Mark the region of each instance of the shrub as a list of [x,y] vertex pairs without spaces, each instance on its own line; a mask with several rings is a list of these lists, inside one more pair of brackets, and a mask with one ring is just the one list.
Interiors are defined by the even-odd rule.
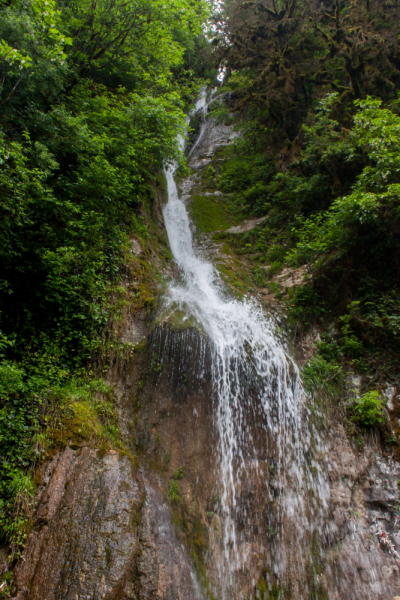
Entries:
[[169,498],[171,502],[175,502],[177,503],[181,502],[180,489],[179,491],[178,481],[183,479],[186,475],[186,471],[180,466],[174,473],[169,484],[167,493]]
[[177,503],[181,502],[181,498],[179,492],[179,488],[178,484],[176,480],[171,480],[168,489],[168,496],[171,501],[171,502],[175,502]]
[[375,390],[371,390],[359,398],[355,398],[351,400],[351,404],[350,406],[353,413],[352,420],[356,421],[365,426],[373,427],[383,423],[383,408],[385,401],[383,397]]
[[308,394],[317,391],[323,391],[326,393],[333,393],[344,376],[341,368],[337,363],[327,360],[321,356],[317,355],[308,361],[302,371],[302,375],[305,389]]

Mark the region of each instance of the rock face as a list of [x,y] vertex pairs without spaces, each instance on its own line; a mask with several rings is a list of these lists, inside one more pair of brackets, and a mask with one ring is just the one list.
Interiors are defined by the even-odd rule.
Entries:
[[177,538],[174,525],[171,520],[171,514],[162,492],[151,477],[146,482],[146,501],[143,513],[140,532],[141,552],[137,569],[137,578],[133,585],[137,590],[137,595],[130,597],[142,600],[170,599],[179,600],[203,600],[203,595],[187,555],[186,548]]
[[35,532],[29,536],[23,558],[15,570],[16,600],[119,600],[138,599],[143,600],[202,599],[185,550],[177,540],[165,502],[156,490],[147,489],[129,457],[114,451],[103,452],[84,447],[75,451],[69,448],[59,454],[44,468],[42,489],[35,517]]
[[400,568],[398,559],[383,541],[389,538],[396,547],[399,541],[399,526],[396,507],[399,503],[397,482],[400,476],[400,465],[391,459],[383,457],[379,446],[373,439],[369,440],[370,444],[362,451],[355,450],[351,445],[342,426],[337,423],[333,428],[327,449],[330,469],[329,487],[327,490],[328,508],[325,519],[325,526],[321,528],[320,562],[315,582],[322,595],[332,600],[340,600],[347,597],[350,589],[354,597],[384,600],[392,596],[400,590]]
[[[261,435],[257,452],[263,479],[254,483],[254,487],[238,488],[237,509],[238,529],[247,549],[246,570],[236,574],[236,592],[231,599],[254,598],[270,599],[279,592],[282,598],[317,598],[323,600],[342,600],[352,595],[368,600],[387,600],[400,591],[400,571],[396,556],[390,554],[380,532],[384,532],[396,546],[400,540],[398,513],[399,495],[397,482],[400,478],[400,464],[382,455],[379,444],[371,438],[363,451],[355,449],[350,442],[342,425],[332,414],[328,430],[324,432],[320,449],[324,452],[315,458],[324,474],[323,505],[315,511],[315,522],[304,526],[302,538],[294,542],[292,528],[283,524],[277,537],[273,530],[279,526],[279,518],[276,512],[276,497],[284,491],[277,488],[271,472],[271,456],[266,456]],[[209,379],[207,342],[197,330],[177,330],[167,327],[154,333],[148,351],[163,359],[158,372],[149,374],[141,392],[141,407],[128,418],[132,421],[136,413],[136,440],[143,453],[142,461],[155,467],[150,478],[147,474],[147,495],[155,512],[158,498],[162,506],[159,489],[164,490],[164,497],[176,470],[183,467],[186,476],[179,482],[180,503],[172,503],[172,517],[178,529],[180,538],[191,551],[197,566],[203,574],[200,582],[219,599],[223,597],[220,587],[221,519],[219,501],[221,491],[219,479],[218,442],[213,415],[215,408],[212,388]],[[279,566],[273,563],[281,544],[287,548],[287,556],[294,550],[303,557],[302,567],[294,563],[288,566],[286,580],[279,579]],[[150,560],[155,551],[169,573],[174,572],[159,542],[152,536]],[[128,397],[133,397],[135,388],[127,370],[126,394],[123,405],[133,407]],[[304,488],[304,503],[311,510],[313,492]],[[164,504],[162,519],[168,521],[168,511]]]
[[107,452],[103,457],[99,451],[85,448],[75,451],[69,448],[57,456],[46,468],[44,474],[44,484],[36,516],[36,523],[39,529],[29,537],[24,556],[16,571],[17,599],[43,600],[57,599],[74,600],[83,598],[104,599],[123,599],[131,597],[126,590],[127,582],[134,572],[139,548],[139,542],[136,522],[143,503],[143,496],[131,460],[115,451]]

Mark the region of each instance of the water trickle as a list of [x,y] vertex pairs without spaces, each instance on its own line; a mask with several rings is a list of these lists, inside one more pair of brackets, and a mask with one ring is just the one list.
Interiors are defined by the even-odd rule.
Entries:
[[[267,316],[253,300],[232,298],[227,292],[212,264],[203,257],[199,248],[194,244],[189,216],[185,205],[179,196],[174,176],[174,168],[165,170],[168,188],[168,201],[164,209],[164,217],[171,250],[182,275],[182,283],[169,285],[169,303],[175,303],[198,321],[212,342],[212,382],[216,400],[215,417],[219,434],[219,456],[221,488],[219,507],[222,530],[219,569],[220,582],[219,591],[223,599],[240,597],[237,592],[233,593],[236,579],[255,557],[251,556],[251,528],[264,529],[267,535],[277,535],[284,521],[293,524],[292,534],[295,541],[303,535],[306,515],[303,497],[304,489],[311,485],[310,472],[304,459],[311,442],[311,435],[305,423],[304,396],[298,370],[286,353],[282,341],[276,333],[276,322]],[[283,577],[290,565],[303,560],[298,547],[282,543],[276,550],[274,563],[270,566],[276,577]],[[258,494],[267,494],[274,505],[274,522],[266,524],[269,515],[254,515],[254,497]],[[207,108],[204,95],[197,108],[205,114]],[[199,143],[204,131],[202,129],[191,153]],[[269,473],[264,472],[268,463]]]

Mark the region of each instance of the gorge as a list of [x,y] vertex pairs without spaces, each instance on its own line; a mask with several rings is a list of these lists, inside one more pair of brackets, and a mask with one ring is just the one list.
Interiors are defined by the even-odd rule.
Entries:
[[[180,198],[172,167],[166,170],[168,200],[163,210],[167,233],[179,271],[161,301],[161,325],[151,325],[141,357],[116,366],[107,375],[119,393],[119,410],[128,446],[133,446],[134,435],[140,448],[138,471],[128,464],[130,459],[114,452],[89,450],[85,445],[69,446],[47,466],[36,516],[41,528],[30,535],[16,578],[17,598],[235,598],[345,598],[349,592],[368,599],[393,597],[398,589],[397,557],[386,552],[377,534],[383,530],[397,539],[398,525],[393,509],[398,497],[399,464],[381,456],[377,442],[359,454],[351,446],[340,423],[324,419],[303,390],[298,369],[289,355],[278,315],[269,315],[251,297],[236,298],[227,289],[206,256],[210,249],[195,242],[186,206]],[[212,118],[206,120],[202,138],[188,161],[196,169],[179,183],[188,204],[201,176],[201,162],[235,134],[228,126],[218,126]],[[141,406],[134,410],[138,386]]]
[[[312,4],[267,1],[256,4],[230,1],[208,13],[215,48],[199,41],[205,16],[194,16],[188,3],[171,3],[169,16],[157,2],[136,2],[135,25],[153,54],[149,63],[138,48],[144,83],[113,89],[113,80],[130,85],[133,70],[116,62],[110,71],[98,53],[90,77],[79,71],[80,82],[72,97],[63,83],[63,108],[54,103],[30,122],[33,143],[10,141],[2,157],[4,198],[14,189],[13,203],[25,201],[7,224],[3,271],[16,302],[4,293],[2,311],[9,319],[0,338],[0,369],[2,485],[0,503],[0,598],[20,600],[243,600],[391,600],[400,596],[400,525],[399,398],[397,354],[397,212],[400,119],[394,93],[398,60],[391,57],[393,88],[382,103],[354,90],[372,85],[371,70],[363,83],[361,68],[351,80],[354,96],[335,83],[312,101],[302,122],[300,93],[289,58]],[[334,2],[313,7],[317,33],[335,16],[337,30],[331,41],[322,35],[334,59],[352,18],[374,39],[370,10],[391,21],[397,2],[373,7]],[[105,4],[88,11],[103,10],[96,36],[105,35],[104,23],[118,28],[127,14]],[[70,61],[77,66],[92,43],[70,23],[68,31],[79,38]],[[164,82],[164,63],[150,96],[146,88],[155,64],[170,59],[170,87]],[[224,67],[225,81],[196,72],[213,61]],[[39,76],[27,90],[26,116],[38,100]],[[27,299],[23,270],[28,263],[37,300]],[[152,21],[163,45],[160,52],[143,23]],[[270,61],[260,75],[252,62],[255,51]],[[267,44],[281,44],[286,34],[289,40],[278,58]],[[310,58],[308,32],[296,48]],[[278,118],[291,93],[298,104]],[[192,33],[185,16],[199,23]],[[196,47],[204,63],[195,68]],[[182,76],[179,63],[189,67]]]

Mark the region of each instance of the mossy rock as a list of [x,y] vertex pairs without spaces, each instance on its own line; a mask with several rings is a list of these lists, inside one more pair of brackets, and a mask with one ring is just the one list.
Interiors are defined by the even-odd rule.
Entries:
[[268,585],[264,576],[261,576],[256,585],[252,599],[257,600],[285,600],[290,596],[285,595],[282,589],[279,585],[275,584],[271,586]]
[[183,310],[179,308],[175,303],[167,310],[162,312],[157,319],[156,325],[160,325],[163,323],[168,323],[168,326],[174,330],[195,329],[200,333],[204,335],[205,333],[203,327],[194,316],[189,314]]
[[189,208],[190,215],[198,231],[205,233],[213,233],[213,232],[226,230],[232,226],[233,222],[232,218],[224,206],[220,202],[209,196],[201,195],[195,195],[192,199]]

